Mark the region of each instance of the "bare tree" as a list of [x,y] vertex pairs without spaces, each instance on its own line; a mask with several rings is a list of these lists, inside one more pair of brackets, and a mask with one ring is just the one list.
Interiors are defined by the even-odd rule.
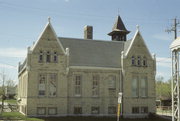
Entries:
[[15,87],[15,82],[12,80],[10,79],[5,81],[5,85],[8,87]]
[[1,73],[0,73],[2,85],[2,89],[1,100],[2,100],[1,113],[2,113],[4,109],[4,105],[5,95],[5,90],[4,86],[5,80],[5,76],[4,71]]

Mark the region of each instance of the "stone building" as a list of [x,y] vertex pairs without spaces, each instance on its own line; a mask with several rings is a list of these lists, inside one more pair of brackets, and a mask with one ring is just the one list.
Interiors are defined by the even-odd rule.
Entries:
[[112,41],[98,40],[93,40],[93,26],[85,26],[84,31],[84,39],[58,37],[53,28],[49,19],[47,24],[35,44],[28,48],[27,56],[25,60],[22,64],[19,64],[19,74],[18,97],[20,108],[20,112],[25,115],[34,116],[72,116],[76,115],[87,116],[115,116],[117,109],[117,98],[119,92],[123,92],[123,97],[121,109],[124,117],[145,117],[149,113],[155,113],[155,77],[156,69],[155,56],[151,55],[143,39],[138,27],[133,38],[128,41],[126,37],[129,32],[124,25],[119,15],[111,31],[108,35],[112,37]]

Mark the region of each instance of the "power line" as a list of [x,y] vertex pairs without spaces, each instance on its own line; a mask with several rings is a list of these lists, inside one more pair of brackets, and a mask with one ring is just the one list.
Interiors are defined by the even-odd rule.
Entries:
[[180,25],[180,22],[176,19],[178,18],[174,18],[173,20],[174,22],[171,28],[169,29],[164,30],[169,33],[172,32],[174,32],[174,39],[178,38],[177,37],[177,27],[179,23]]
[[[10,8],[23,9],[28,9],[37,11],[46,12],[46,13],[49,12],[51,14],[65,16],[75,16],[88,17],[92,19],[102,18],[103,19],[114,19],[114,16],[103,15],[89,14],[86,13],[81,11],[77,12],[72,12],[74,11],[69,12],[65,11],[66,12],[60,12],[62,13],[53,10],[41,8],[26,6],[18,4],[17,4],[6,2],[2,1],[4,2],[1,2],[1,6],[5,6]],[[165,19],[150,18],[152,19],[150,21],[149,18],[145,19],[146,18],[128,18],[129,21],[135,22],[137,23],[138,22],[157,24],[164,22],[165,22]]]

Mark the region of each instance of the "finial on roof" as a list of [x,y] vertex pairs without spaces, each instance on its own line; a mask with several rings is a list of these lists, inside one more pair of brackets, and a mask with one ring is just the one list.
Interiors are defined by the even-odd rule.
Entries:
[[139,32],[139,25],[136,25],[136,28]]
[[51,19],[49,16],[48,19],[49,24]]
[[118,7],[118,16],[120,16],[120,9]]

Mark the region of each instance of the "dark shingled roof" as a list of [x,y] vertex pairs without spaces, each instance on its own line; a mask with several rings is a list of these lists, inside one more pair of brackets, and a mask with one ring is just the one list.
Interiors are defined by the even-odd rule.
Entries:
[[127,51],[131,43],[132,38],[131,40],[130,38],[130,40],[126,41],[124,45],[124,53],[127,53]]
[[130,31],[127,30],[120,16],[117,16],[117,18],[112,29],[112,32],[108,33],[109,36],[110,34],[110,36],[114,34],[115,33],[124,33],[128,34]]
[[124,24],[121,18],[119,17],[121,16],[118,16],[116,21],[115,22],[114,26],[113,26],[112,30],[117,30],[115,29],[127,31],[127,29],[126,29]]
[[[131,41],[132,40],[125,41],[127,42],[119,41],[105,41],[99,40],[83,39],[71,38],[67,38],[59,37],[59,39],[64,49],[69,48],[70,54],[70,60],[69,65],[72,66],[82,66],[99,67],[120,68],[121,66],[121,53],[124,49],[125,54],[128,49],[130,45]],[[26,65],[26,58],[25,60],[19,67],[19,73]]]
[[86,66],[105,67],[110,67],[117,68],[121,67],[121,51],[125,50],[124,49],[124,42],[109,41],[91,40],[82,39],[68,38],[64,38],[60,37],[59,39],[62,44],[62,46],[65,48],[69,48],[70,54],[70,66]]

